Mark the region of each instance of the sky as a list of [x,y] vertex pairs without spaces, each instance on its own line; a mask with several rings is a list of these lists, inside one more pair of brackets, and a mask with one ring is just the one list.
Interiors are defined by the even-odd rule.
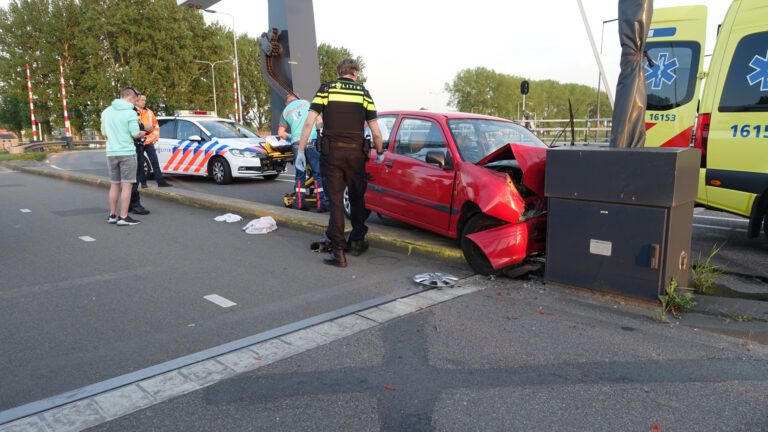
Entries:
[[[379,110],[428,108],[437,111],[451,111],[444,87],[460,70],[481,66],[503,73],[538,80],[548,79],[597,87],[599,71],[576,0],[417,0],[358,1],[317,0],[313,2],[317,42],[346,47],[365,62],[366,84]],[[602,24],[618,16],[618,0],[582,0],[597,45],[604,29],[603,51],[606,74],[614,90],[619,71],[620,48],[617,22]],[[235,31],[257,37],[268,30],[267,0],[221,0],[210,9],[234,14]],[[722,20],[730,3],[726,0],[654,0],[654,8],[702,4],[708,7],[706,54],[712,53],[717,26]],[[223,26],[232,27],[232,16],[204,14],[207,23],[218,19]]]

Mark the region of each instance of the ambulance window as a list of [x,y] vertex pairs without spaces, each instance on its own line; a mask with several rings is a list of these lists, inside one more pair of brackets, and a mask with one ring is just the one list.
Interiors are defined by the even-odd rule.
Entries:
[[160,130],[159,133],[159,138],[172,139],[176,139],[176,124],[175,120],[159,120],[159,126]]
[[700,46],[697,42],[685,41],[663,41],[661,42],[647,42],[646,47],[648,54],[655,64],[652,68],[644,59],[647,94],[647,110],[662,111],[669,110],[688,103],[693,99],[696,85],[700,54]]
[[737,45],[727,75],[719,107],[719,112],[739,112],[750,111],[763,112],[768,111],[768,31],[745,36]]

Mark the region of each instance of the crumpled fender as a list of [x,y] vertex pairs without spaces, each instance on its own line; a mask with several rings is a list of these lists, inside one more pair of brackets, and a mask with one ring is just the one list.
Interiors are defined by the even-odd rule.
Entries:
[[520,215],[525,209],[525,203],[513,183],[506,174],[497,172],[464,161],[462,168],[457,171],[456,184],[457,195],[455,201],[461,203],[468,201],[474,202],[483,213],[508,222],[518,222]]
[[526,258],[528,251],[528,236],[529,228],[527,222],[512,224],[506,224],[499,227],[467,235],[467,238],[473,241],[485,254],[494,269],[498,269],[521,262]]
[[525,209],[525,203],[511,180],[506,175],[482,167],[487,163],[501,160],[516,159],[523,173],[523,183],[543,199],[544,195],[546,148],[535,147],[511,143],[498,149],[475,164],[465,163],[458,172],[457,179],[457,191],[464,196],[458,196],[458,202],[472,201],[478,205],[483,213],[508,222],[518,222],[521,215]]

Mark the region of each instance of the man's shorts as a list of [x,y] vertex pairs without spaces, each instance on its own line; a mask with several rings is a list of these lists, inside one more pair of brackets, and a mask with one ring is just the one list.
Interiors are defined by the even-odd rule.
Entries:
[[110,179],[110,183],[114,184],[125,183],[136,183],[137,165],[137,158],[135,154],[134,155],[118,156],[109,156],[107,157]]

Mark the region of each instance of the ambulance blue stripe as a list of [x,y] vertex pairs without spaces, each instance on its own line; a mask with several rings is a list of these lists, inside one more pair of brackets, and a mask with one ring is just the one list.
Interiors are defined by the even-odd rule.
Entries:
[[676,27],[668,27],[666,28],[662,28],[650,29],[647,38],[661,37],[673,37],[676,33]]

